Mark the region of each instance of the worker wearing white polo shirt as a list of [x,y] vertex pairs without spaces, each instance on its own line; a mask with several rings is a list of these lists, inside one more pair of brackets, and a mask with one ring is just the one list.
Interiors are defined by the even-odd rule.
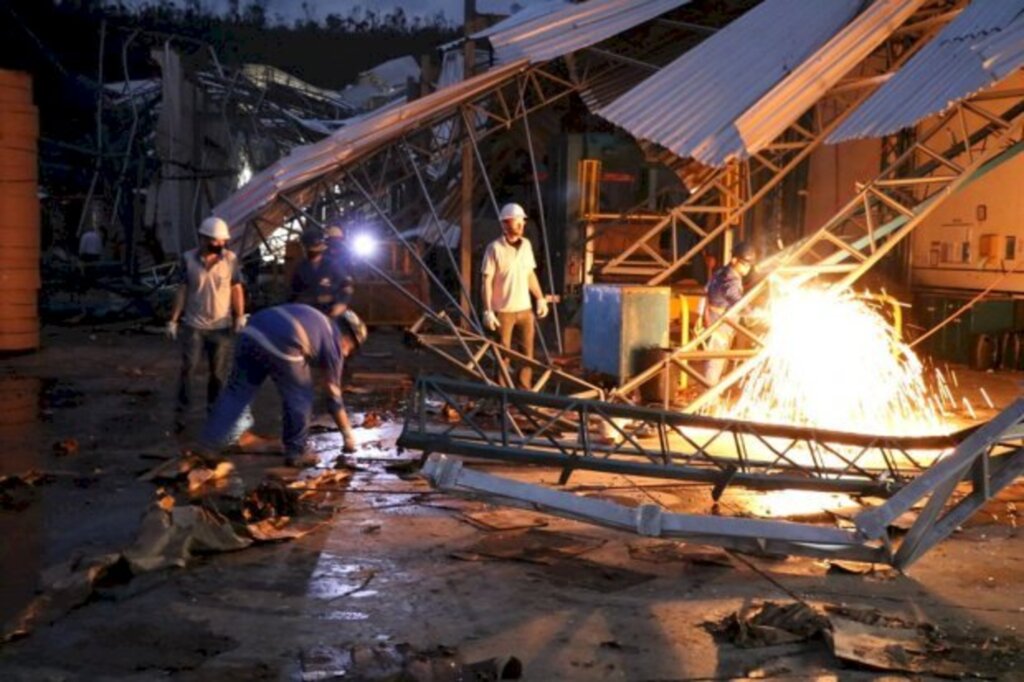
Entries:
[[[523,235],[526,218],[525,210],[517,204],[511,203],[503,207],[500,214],[503,236],[489,244],[485,253],[482,266],[484,311],[483,322],[487,329],[500,331],[501,345],[512,348],[513,331],[517,330],[522,353],[532,359],[534,348],[534,317],[531,295],[536,299],[536,313],[539,318],[547,317],[548,307],[536,275],[536,263],[531,243]],[[519,371],[519,382],[523,388],[532,389],[532,369],[526,365]]]

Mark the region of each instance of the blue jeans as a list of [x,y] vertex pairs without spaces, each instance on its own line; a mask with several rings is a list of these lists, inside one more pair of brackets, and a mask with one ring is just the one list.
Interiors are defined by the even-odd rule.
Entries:
[[202,330],[183,324],[180,331],[182,362],[178,388],[176,416],[177,422],[181,425],[193,401],[192,385],[194,376],[198,373],[201,361],[205,358],[208,368],[207,395],[207,412],[211,409],[226,381],[229,370],[232,336],[230,329],[210,330]]
[[222,447],[238,436],[250,406],[260,387],[268,377],[274,382],[280,395],[283,408],[283,431],[282,438],[287,456],[297,456],[305,451],[314,396],[313,383],[310,368],[306,361],[291,362],[271,354],[257,342],[242,333],[236,344],[234,367],[226,387],[214,405],[200,437],[201,444],[209,449]]

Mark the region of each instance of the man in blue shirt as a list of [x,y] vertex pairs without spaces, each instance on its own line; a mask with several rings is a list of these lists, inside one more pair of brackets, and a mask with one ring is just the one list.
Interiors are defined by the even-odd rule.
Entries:
[[[750,243],[740,242],[734,246],[731,261],[726,265],[715,270],[710,279],[706,288],[706,303],[704,313],[704,326],[709,326],[719,319],[742,298],[744,292],[743,279],[751,272],[756,256]],[[725,351],[731,348],[735,332],[734,326],[724,323],[717,328],[706,342],[707,351]],[[718,384],[727,362],[724,357],[707,360],[705,374],[711,385]]]
[[291,281],[289,301],[310,305],[329,317],[338,317],[348,308],[353,292],[352,279],[348,271],[346,255],[340,248],[329,248],[329,242],[340,241],[333,238],[329,240],[318,228],[303,232],[302,240],[307,256],[296,268]]
[[261,311],[253,316],[240,334],[236,347],[234,369],[226,387],[216,402],[201,435],[200,446],[207,452],[222,447],[236,436],[246,408],[253,400],[259,388],[268,377],[274,382],[281,397],[284,412],[282,440],[285,448],[286,464],[290,466],[315,466],[319,461],[316,455],[306,450],[314,393],[311,367],[321,370],[330,406],[330,414],[344,437],[344,452],[354,452],[356,443],[342,399],[341,381],[344,358],[358,349],[367,337],[366,327],[354,312],[347,311],[333,321],[312,307],[302,304],[285,304]]

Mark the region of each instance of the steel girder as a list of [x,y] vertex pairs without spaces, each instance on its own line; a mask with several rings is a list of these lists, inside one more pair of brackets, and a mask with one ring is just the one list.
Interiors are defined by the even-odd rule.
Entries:
[[[716,497],[728,484],[760,489],[804,489],[887,496],[953,449],[965,434],[925,437],[900,437],[843,433],[798,427],[756,424],[569,396],[543,394],[436,377],[420,377],[415,386],[400,444],[429,453],[434,452],[553,466],[561,469],[563,482],[577,469],[697,481],[715,485]],[[460,417],[454,424],[438,424],[427,418],[430,408],[448,404]]]
[[[462,460],[439,452],[558,466],[556,459],[573,460],[572,466],[616,473],[641,473],[602,464],[618,460],[594,452],[580,429],[579,454],[564,454],[565,444],[551,445],[554,439],[537,432],[526,441],[515,442],[506,427],[495,436],[474,425],[475,438],[460,436],[453,427],[439,431],[427,429],[423,402],[407,422],[400,442],[430,454],[421,473],[438,489],[547,513],[652,537],[674,537],[697,543],[747,551],[886,563],[906,569],[1024,471],[1024,400],[1017,400],[989,422],[963,437],[948,454],[895,490],[888,499],[855,515],[851,529],[780,520],[740,518],[672,512],[653,504],[630,507],[469,469]],[[927,499],[902,540],[889,529],[894,520]],[[826,481],[811,474],[811,479],[822,486],[806,485],[795,479],[777,478],[778,488],[831,490]],[[539,458],[530,454],[531,440],[548,440],[550,454]],[[501,392],[505,415],[524,394]],[[743,432],[758,431],[764,438],[771,428],[745,424]],[[463,424],[471,423],[471,414],[460,410]],[[670,465],[662,465],[662,477],[671,478]],[[602,409],[613,414],[616,407],[602,403]],[[733,462],[743,461],[738,447]],[[593,413],[581,418],[581,423],[588,423]],[[503,424],[510,418],[502,415],[498,420]],[[459,388],[445,382],[445,389]],[[443,392],[447,401],[456,397]],[[642,475],[656,475],[647,470]]]

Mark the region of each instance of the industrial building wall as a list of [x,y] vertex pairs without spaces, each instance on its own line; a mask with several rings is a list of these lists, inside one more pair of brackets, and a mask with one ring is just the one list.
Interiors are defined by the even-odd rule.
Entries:
[[850,141],[834,145],[822,145],[810,155],[809,163],[804,230],[805,234],[816,231],[835,215],[856,193],[855,183],[869,181],[879,173],[881,161],[881,141],[876,139]]
[[[918,286],[964,289],[983,289],[990,285],[995,278],[1005,271],[1024,267],[1024,157],[1018,156],[962,190],[939,207],[927,222],[918,227],[913,237],[912,258],[913,283]],[[996,286],[997,290],[1024,293],[1024,271],[1008,275]]]
[[[1024,175],[1024,155],[1018,155],[965,187],[944,202],[912,235],[912,282],[916,288],[931,288],[977,290],[985,289],[1001,276],[994,289],[1001,292],[1024,293]],[[999,89],[1024,87],[1024,76],[1018,74],[1001,84]]]

